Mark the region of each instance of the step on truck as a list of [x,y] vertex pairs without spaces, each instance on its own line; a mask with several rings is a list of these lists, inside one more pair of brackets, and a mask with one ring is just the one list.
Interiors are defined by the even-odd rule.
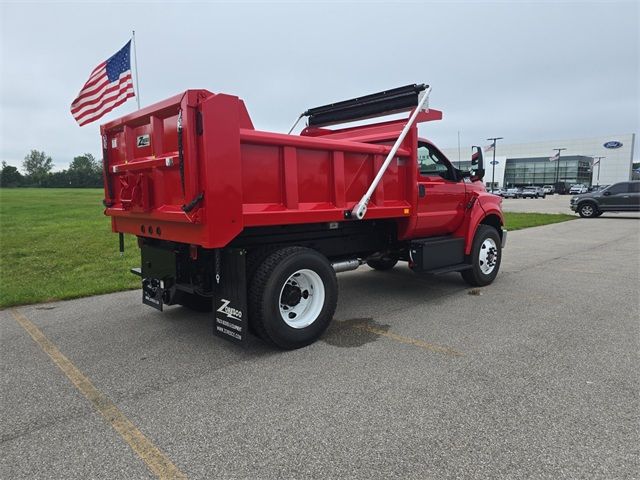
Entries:
[[[306,119],[307,126],[298,134],[284,134],[256,130],[243,101],[235,96],[192,89],[101,126],[104,169],[105,214],[111,217],[112,231],[119,233],[122,250],[124,233],[137,236],[142,266],[131,270],[142,277],[142,302],[161,311],[165,305],[181,305],[192,310],[212,312],[213,334],[235,342],[244,342],[250,332],[282,349],[305,347],[320,337],[332,319],[338,299],[336,273],[353,270],[366,263],[370,268],[385,271],[404,261],[417,275],[459,272],[468,284],[481,287],[492,282],[498,273],[506,237],[500,198],[485,192],[482,148],[472,147],[471,171],[458,170],[432,142],[418,136],[418,124],[442,119],[442,112],[428,107],[430,86],[410,85],[306,110],[297,120]],[[381,118],[403,112],[401,119]]]

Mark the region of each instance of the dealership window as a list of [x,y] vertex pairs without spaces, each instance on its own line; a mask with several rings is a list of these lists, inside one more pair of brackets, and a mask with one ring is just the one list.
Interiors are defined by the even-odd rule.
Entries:
[[554,161],[549,161],[548,157],[521,158],[507,159],[507,163],[505,169],[504,180],[505,184],[519,186],[535,185],[540,186],[547,184],[555,185],[556,181],[568,185],[578,183],[583,183],[587,185],[591,184],[591,174],[590,170],[591,160],[586,157],[572,156],[561,157],[560,162]]

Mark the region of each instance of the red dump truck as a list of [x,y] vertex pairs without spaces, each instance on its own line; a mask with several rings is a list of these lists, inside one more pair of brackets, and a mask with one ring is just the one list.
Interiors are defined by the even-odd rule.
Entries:
[[[428,107],[429,86],[411,85],[310,109],[298,118],[307,117],[307,126],[298,135],[256,131],[243,101],[235,96],[192,89],[101,126],[104,168],[105,214],[111,217],[113,231],[122,234],[137,235],[142,267],[131,270],[142,277],[142,302],[162,311],[164,305],[178,304],[198,311],[213,311],[213,333],[234,342],[244,342],[249,331],[283,349],[300,348],[318,339],[331,321],[338,301],[337,272],[352,270],[365,263],[376,270],[389,270],[402,260],[419,275],[460,272],[467,283],[477,286],[489,285],[497,275],[506,238],[500,198],[486,192],[482,182],[484,168],[481,148],[474,146],[470,171],[458,170],[432,142],[418,137],[417,124],[442,119],[442,112]],[[407,111],[403,118],[383,121],[380,117]]]

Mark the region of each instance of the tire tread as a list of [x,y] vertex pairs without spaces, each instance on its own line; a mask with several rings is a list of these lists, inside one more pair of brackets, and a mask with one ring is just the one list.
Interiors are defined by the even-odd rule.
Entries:
[[[258,337],[271,344],[284,349],[296,348],[311,343],[314,339],[304,344],[292,342],[286,340],[276,341],[270,336],[265,324],[270,319],[265,317],[265,312],[263,312],[263,307],[269,281],[278,265],[287,259],[305,252],[313,252],[314,255],[322,255],[312,249],[299,246],[291,246],[279,249],[267,255],[256,269],[250,282],[248,294],[249,320],[254,332]],[[325,306],[329,308],[332,315],[337,305],[337,283],[336,286],[335,294],[331,295],[327,292],[325,299]],[[331,270],[333,274],[333,281],[336,282],[335,277],[335,272]],[[327,289],[331,287],[325,285]]]
[[500,236],[496,229],[492,226],[481,224],[477,228],[472,247],[471,256],[471,261],[474,267],[460,272],[465,282],[472,286],[485,286],[493,282],[500,268],[502,259],[502,251],[500,248],[500,254],[498,267],[495,271],[495,275],[488,282],[484,281],[482,275],[479,271],[479,267],[475,263],[475,255],[479,248],[480,241],[484,239],[489,233],[495,233],[497,237],[498,242],[500,242]]
[[260,307],[262,304],[267,283],[270,278],[275,267],[283,260],[291,255],[298,253],[305,249],[302,247],[286,247],[265,256],[266,257],[256,268],[250,283],[249,292],[249,302],[250,321],[255,332],[261,339],[273,344],[272,340],[269,336],[264,325],[264,320]]

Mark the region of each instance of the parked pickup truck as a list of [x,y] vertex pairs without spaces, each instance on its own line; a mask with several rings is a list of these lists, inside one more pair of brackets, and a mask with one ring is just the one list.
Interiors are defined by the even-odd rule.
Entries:
[[505,190],[502,196],[505,198],[522,198],[522,193],[523,193],[521,189],[516,187],[512,187]]
[[601,190],[578,195],[571,198],[570,203],[570,208],[584,218],[598,217],[606,212],[635,212],[640,211],[640,181],[628,181],[611,185]]
[[541,187],[532,186],[528,186],[523,189],[521,194],[523,198],[546,198],[546,194]]
[[[411,85],[306,110],[302,115],[309,123],[297,136],[256,130],[243,101],[235,96],[192,89],[101,126],[104,167],[105,214],[111,217],[113,231],[122,234],[136,235],[141,252],[141,268],[131,270],[142,277],[142,302],[157,309],[176,304],[197,310],[213,311],[213,333],[234,342],[246,341],[248,329],[279,348],[290,349],[306,346],[320,337],[333,317],[338,297],[337,272],[352,270],[365,263],[375,270],[390,270],[401,260],[419,275],[459,272],[468,284],[481,287],[492,282],[498,273],[506,236],[500,198],[485,191],[482,149],[474,146],[471,171],[458,170],[430,140],[418,137],[417,124],[442,119],[442,111],[427,108],[428,85]],[[407,118],[381,121],[377,117],[400,112],[410,112]],[[365,119],[375,119],[364,125],[328,128]]]
[[583,194],[588,192],[588,187],[582,184],[575,184],[570,187],[569,194]]

